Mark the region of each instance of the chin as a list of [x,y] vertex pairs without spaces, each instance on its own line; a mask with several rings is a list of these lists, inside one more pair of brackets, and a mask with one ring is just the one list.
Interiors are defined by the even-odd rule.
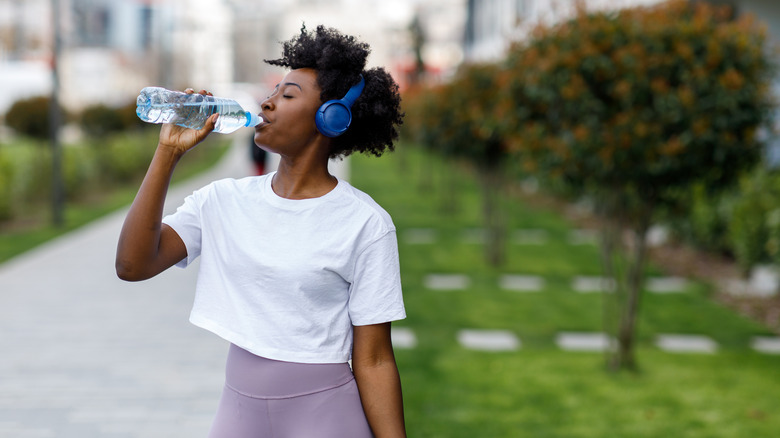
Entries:
[[255,146],[267,152],[272,153],[277,153],[274,149],[264,144],[260,143],[258,143],[255,139]]

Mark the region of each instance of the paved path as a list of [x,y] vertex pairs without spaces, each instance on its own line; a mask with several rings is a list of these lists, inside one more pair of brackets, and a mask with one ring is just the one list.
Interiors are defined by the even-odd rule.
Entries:
[[[0,437],[7,438],[204,437],[207,433],[222,387],[226,342],[188,323],[197,270],[195,266],[185,269],[173,268],[153,279],[138,283],[127,283],[117,279],[114,270],[114,250],[124,214],[123,210],[20,256],[0,266]],[[237,137],[235,145],[213,171],[173,188],[166,203],[168,212],[176,208],[187,194],[211,180],[227,176],[244,176],[251,172],[247,140]]]

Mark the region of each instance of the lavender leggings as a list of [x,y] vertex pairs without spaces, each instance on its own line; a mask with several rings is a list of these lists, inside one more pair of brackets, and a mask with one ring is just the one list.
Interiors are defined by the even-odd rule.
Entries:
[[226,382],[209,438],[298,438],[302,437],[335,438],[371,438],[372,435],[363,410],[354,377],[347,363],[339,364],[306,364],[276,361],[257,356],[231,344],[226,365]]

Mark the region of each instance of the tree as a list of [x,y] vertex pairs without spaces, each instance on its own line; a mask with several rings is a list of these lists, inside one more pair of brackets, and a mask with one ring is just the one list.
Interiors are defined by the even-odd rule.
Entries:
[[497,202],[502,183],[502,167],[508,156],[508,147],[498,130],[500,111],[495,107],[505,73],[497,64],[463,65],[453,80],[445,84],[412,93],[405,98],[408,129],[414,139],[427,148],[445,157],[465,160],[477,170],[482,190],[483,218],[488,236],[486,256],[491,265],[500,265],[504,260],[504,222]]
[[[772,107],[769,90],[772,67],[768,61],[764,32],[750,19],[731,20],[729,10],[677,0],[653,7],[628,9],[615,13],[587,14],[583,9],[571,20],[554,27],[537,29],[531,41],[513,48],[506,62],[512,77],[504,98],[519,103],[503,129],[525,166],[593,199],[604,226],[602,249],[605,275],[615,279],[613,308],[617,315],[605,315],[606,330],[617,338],[617,348],[608,361],[610,369],[635,369],[634,341],[644,273],[647,231],[661,209],[685,215],[685,205],[679,205],[679,192],[699,183],[711,190],[726,187],[759,161],[763,144],[755,132],[770,119]],[[624,229],[630,230],[632,238],[626,242],[619,233]]]

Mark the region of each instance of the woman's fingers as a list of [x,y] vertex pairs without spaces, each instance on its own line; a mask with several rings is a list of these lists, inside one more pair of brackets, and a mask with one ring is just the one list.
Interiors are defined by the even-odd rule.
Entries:
[[[202,89],[197,93],[203,95],[213,96],[213,94],[206,90]],[[185,93],[190,94],[195,94],[195,92],[193,88],[186,88],[184,91]]]

